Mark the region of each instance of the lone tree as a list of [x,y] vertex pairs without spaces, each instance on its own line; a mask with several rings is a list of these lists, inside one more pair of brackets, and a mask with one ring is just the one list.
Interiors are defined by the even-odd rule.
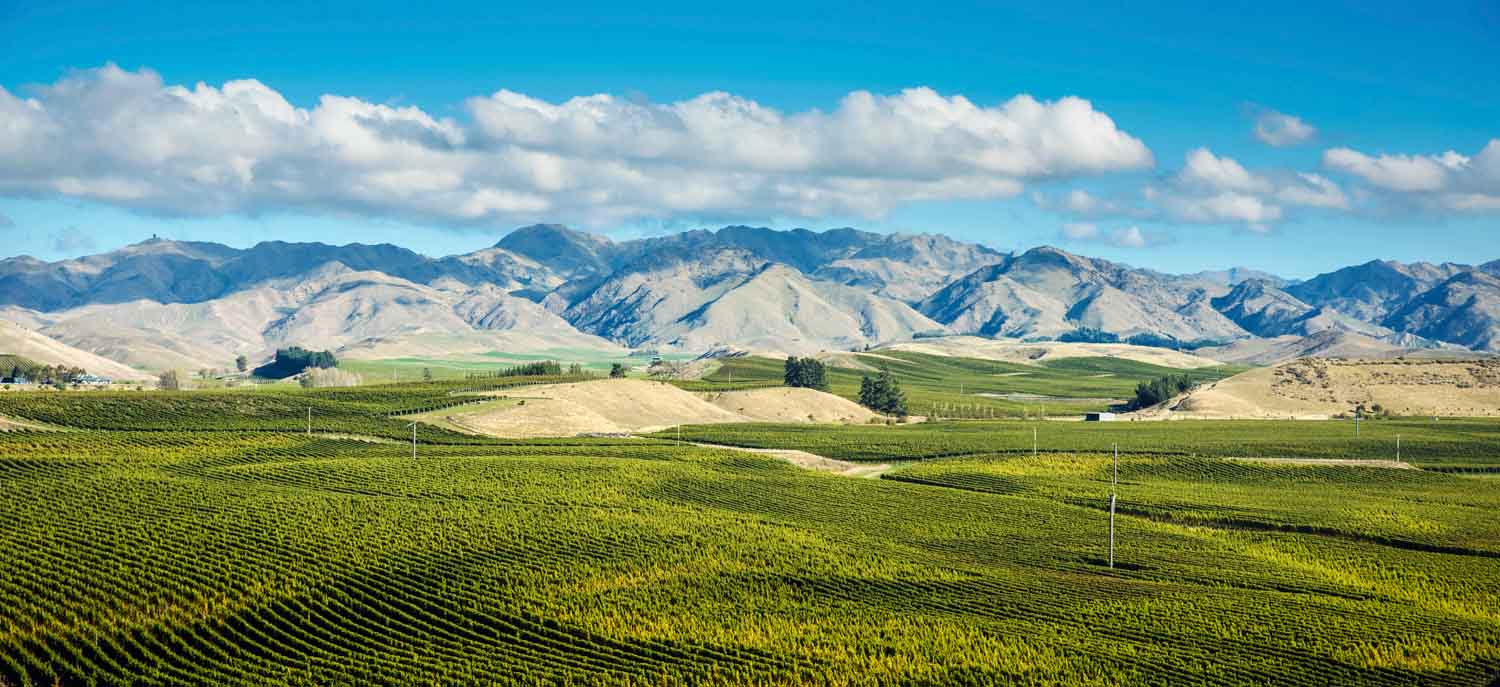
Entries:
[[610,378],[622,378],[626,377],[629,368],[621,363],[612,363],[610,371]]
[[163,390],[178,390],[182,387],[176,370],[168,370],[158,374],[158,387]]
[[423,367],[422,370],[422,378],[424,382],[429,382],[433,381],[433,375],[432,371],[430,367]]
[[811,357],[799,358],[794,356],[788,358],[785,364],[784,385],[790,387],[809,388],[826,391],[828,387],[825,365],[820,361]]
[[242,354],[236,357],[235,362],[237,371],[243,373],[248,370],[248,358]]
[[885,367],[874,377],[867,376],[862,377],[859,399],[860,404],[877,412],[902,417],[909,415],[906,397],[894,375]]

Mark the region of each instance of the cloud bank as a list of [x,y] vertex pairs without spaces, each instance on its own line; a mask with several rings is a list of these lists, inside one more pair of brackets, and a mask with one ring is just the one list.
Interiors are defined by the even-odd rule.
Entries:
[[1477,153],[1470,158],[1451,150],[1435,155],[1367,154],[1347,148],[1336,148],[1325,151],[1322,160],[1325,167],[1359,178],[1371,185],[1428,209],[1437,211],[1482,212],[1500,211],[1500,139],[1492,139]]
[[1107,232],[1102,230],[1094,223],[1064,223],[1059,233],[1062,239],[1073,242],[1100,243],[1123,248],[1142,248],[1169,243],[1171,237],[1161,234],[1143,232],[1136,225],[1115,229]]
[[110,65],[74,73],[23,98],[0,87],[0,195],[78,197],[155,213],[193,215],[290,211],[351,213],[450,224],[507,224],[541,219],[595,223],[677,217],[879,215],[916,201],[1009,197],[1031,182],[1145,168],[1154,164],[1150,150],[1083,99],[1070,97],[1047,102],[1023,94],[991,107],[917,87],[891,95],[851,92],[831,111],[782,112],[742,97],[716,91],[673,103],[648,103],[595,94],[555,104],[507,90],[466,100],[463,119],[437,117],[416,107],[397,107],[326,94],[312,108],[296,107],[273,89],[255,80],[228,81],[220,87],[168,85],[152,70],[129,71]]
[[1036,192],[1031,196],[1039,207],[1061,211],[1079,218],[1121,217],[1192,224],[1232,224],[1262,233],[1268,231],[1271,225],[1284,219],[1291,208],[1346,210],[1351,208],[1350,199],[1340,185],[1325,177],[1307,172],[1259,172],[1248,169],[1231,157],[1217,155],[1207,148],[1197,148],[1186,153],[1183,166],[1177,173],[1142,188],[1140,203],[1128,203],[1098,198],[1081,189],[1075,189],[1055,198]]

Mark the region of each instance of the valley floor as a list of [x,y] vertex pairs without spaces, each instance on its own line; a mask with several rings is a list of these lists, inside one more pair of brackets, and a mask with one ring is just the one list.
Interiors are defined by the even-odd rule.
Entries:
[[[1500,673],[1500,500],[1500,482],[1449,470],[1493,470],[1500,465],[1500,421],[1373,421],[1357,441],[1338,423],[1088,423],[960,422],[911,425],[713,424],[675,428],[647,438],[493,439],[408,421],[479,392],[523,393],[534,380],[504,379],[267,393],[15,394],[0,397],[0,415],[74,430],[0,432],[0,684],[281,685],[336,684],[874,685],[893,684],[1490,685]],[[1339,463],[1380,449],[1397,431],[1412,441],[1406,471]],[[1121,445],[1114,568],[1108,567],[1108,501],[1115,443]],[[776,454],[700,446],[701,441],[799,453],[804,466],[876,473],[866,480],[796,466]],[[1294,458],[1296,463],[1232,460],[1245,457]]]

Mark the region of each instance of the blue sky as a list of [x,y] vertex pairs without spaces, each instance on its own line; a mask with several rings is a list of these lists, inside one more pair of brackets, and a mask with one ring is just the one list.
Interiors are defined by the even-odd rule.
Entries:
[[[1008,250],[1046,244],[1174,272],[1244,265],[1298,277],[1369,259],[1485,261],[1500,258],[1500,143],[1500,66],[1500,10],[1492,3],[1157,3],[1118,10],[1057,1],[1031,5],[762,3],[710,10],[700,3],[642,6],[582,3],[504,7],[481,3],[414,10],[409,3],[288,4],[207,2],[188,9],[129,3],[59,2],[0,6],[0,84],[13,102],[0,116],[30,138],[0,144],[0,255],[30,254],[53,259],[113,248],[156,234],[245,245],[266,239],[396,243],[435,255],[489,246],[511,226],[557,220],[620,237],[730,223],[941,232]],[[161,103],[163,89],[206,83],[212,100],[251,78],[312,121],[283,130],[252,122],[198,119]],[[330,135],[315,113],[325,93],[352,99],[343,121],[380,122],[372,147],[329,161]],[[606,107],[582,108],[603,123],[598,140],[573,138],[574,129],[517,123],[535,102],[552,106],[595,93],[613,97]],[[726,124],[679,137],[679,105],[711,91],[735,98],[685,110]],[[966,134],[955,138],[926,112],[959,96],[976,109],[958,119]],[[721,116],[746,104],[775,111],[785,122],[751,131]],[[1111,123],[1080,125],[1058,101],[1071,95]],[[871,117],[853,117],[844,100],[857,91],[874,95]],[[1025,93],[1043,106],[1035,120],[1006,104]],[[1253,130],[1278,121],[1295,123],[1266,143]],[[985,140],[1012,125],[1030,144]],[[619,140],[639,138],[668,140],[659,148]]]

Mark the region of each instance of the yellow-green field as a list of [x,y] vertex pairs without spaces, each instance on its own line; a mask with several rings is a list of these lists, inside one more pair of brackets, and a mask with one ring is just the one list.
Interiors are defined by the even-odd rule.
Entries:
[[[1245,462],[1224,456],[1274,452],[1318,459],[1333,456],[1335,437],[1266,435],[1259,423],[1040,424],[1058,428],[1050,446],[1033,458],[1023,422],[849,428],[754,426],[740,436],[854,459],[888,459],[947,435],[954,449],[868,480],[804,471],[774,458],[659,439],[493,440],[422,426],[414,461],[405,416],[448,403],[475,381],[317,391],[17,394],[0,397],[0,414],[63,429],[0,432],[0,684],[284,685],[371,684],[871,685],[892,684],[1491,685],[1500,669],[1500,482],[1485,477],[1407,469]],[[1500,424],[1475,422],[1429,430],[1435,463],[1478,469],[1500,463]],[[1115,569],[1106,566],[1110,456],[1098,447],[1119,442],[1136,447],[1121,457]],[[488,390],[532,380],[483,381]]]

